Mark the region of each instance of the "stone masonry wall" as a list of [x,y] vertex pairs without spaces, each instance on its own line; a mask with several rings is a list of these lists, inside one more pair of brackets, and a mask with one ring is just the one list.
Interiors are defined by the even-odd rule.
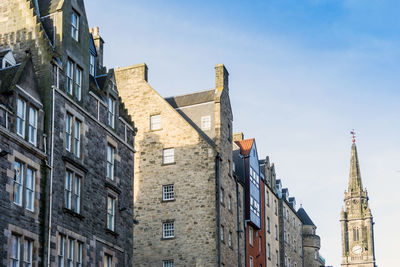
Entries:
[[[216,154],[212,145],[204,140],[193,127],[178,114],[146,81],[146,66],[143,64],[115,70],[116,79],[120,94],[138,130],[135,140],[135,190],[134,194],[135,216],[139,223],[134,229],[134,266],[162,266],[162,260],[173,260],[176,266],[217,266],[216,219],[215,162]],[[162,223],[168,220],[174,221],[175,235],[173,239],[162,239]],[[162,202],[162,185],[174,184],[175,196],[174,201]],[[162,152],[164,148],[175,148],[175,160],[174,164],[162,165]],[[161,114],[162,126],[160,130],[150,131],[150,116],[154,114]]]

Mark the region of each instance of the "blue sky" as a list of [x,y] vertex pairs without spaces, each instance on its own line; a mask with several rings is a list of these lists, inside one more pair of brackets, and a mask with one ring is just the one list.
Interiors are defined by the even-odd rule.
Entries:
[[379,266],[395,266],[400,231],[395,222],[400,220],[400,214],[396,199],[397,190],[400,186],[400,123],[400,67],[400,1],[325,0],[237,1],[153,1],[113,0],[87,0],[86,5],[90,26],[100,26],[100,32],[105,41],[105,62],[108,67],[120,67],[146,62],[149,68],[149,83],[163,96],[175,95],[214,87],[214,65],[223,62],[230,72],[230,92],[234,115],[234,131],[244,131],[246,137],[255,137],[260,157],[268,155],[276,165],[278,177],[303,206],[317,225],[317,230],[322,239],[322,254],[330,265],[339,266],[341,259],[339,214],[342,206],[343,192],[347,186],[351,144],[350,129],[355,128],[358,134],[358,148],[363,181],[369,192],[371,208],[376,221],[375,236],[377,262]]

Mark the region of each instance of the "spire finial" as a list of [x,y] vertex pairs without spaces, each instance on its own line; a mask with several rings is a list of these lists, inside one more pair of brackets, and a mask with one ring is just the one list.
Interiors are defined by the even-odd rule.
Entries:
[[352,136],[352,141],[354,145],[356,140],[355,138],[356,136],[355,130],[353,128],[350,132],[350,133]]

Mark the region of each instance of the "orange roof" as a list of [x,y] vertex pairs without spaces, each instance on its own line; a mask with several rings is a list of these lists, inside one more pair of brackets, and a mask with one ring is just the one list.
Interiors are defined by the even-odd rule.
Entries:
[[249,155],[251,149],[253,145],[255,139],[253,137],[252,139],[248,139],[239,141],[235,141],[235,142],[240,148],[240,153],[243,155]]

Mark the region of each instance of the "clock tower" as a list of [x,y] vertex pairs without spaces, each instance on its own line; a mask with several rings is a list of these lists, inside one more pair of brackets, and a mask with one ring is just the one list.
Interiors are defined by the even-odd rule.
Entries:
[[351,150],[351,154],[350,169],[348,189],[345,193],[344,202],[344,208],[341,212],[342,250],[342,267],[376,267],[375,263],[373,219],[368,202],[368,195],[366,190],[362,185],[357,150],[354,138]]

